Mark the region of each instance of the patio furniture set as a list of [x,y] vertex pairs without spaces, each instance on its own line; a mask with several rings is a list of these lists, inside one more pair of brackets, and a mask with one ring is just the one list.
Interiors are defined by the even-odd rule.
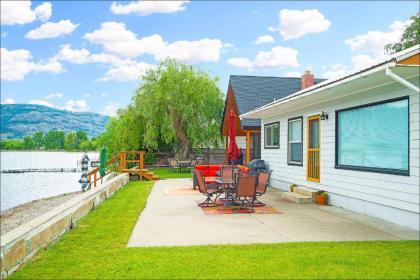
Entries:
[[[250,212],[254,212],[254,207],[266,206],[256,198],[262,196],[266,191],[271,172],[264,171],[262,172],[252,172],[249,168],[242,166],[225,165],[221,166],[215,166],[196,166],[193,171],[194,179],[194,188],[198,185],[198,190],[206,197],[204,201],[198,205],[201,207],[211,207],[220,206],[222,201],[225,207],[234,207],[238,212],[245,208]],[[208,175],[215,175],[208,170],[216,171],[216,176],[205,176]],[[219,199],[220,195],[224,197]]]

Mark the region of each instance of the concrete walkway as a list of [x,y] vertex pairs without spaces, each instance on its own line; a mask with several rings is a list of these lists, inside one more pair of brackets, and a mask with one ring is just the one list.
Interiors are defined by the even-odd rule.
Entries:
[[363,215],[358,214],[331,206],[320,206],[312,204],[295,204],[281,199],[281,191],[270,188],[261,200],[271,206],[280,210],[283,214],[240,214],[206,215],[195,201],[203,200],[204,196],[200,195],[165,195],[164,188],[175,188],[192,186],[192,181],[188,179],[157,180],[148,199],[146,207],[138,219],[128,243],[128,247],[163,246],[179,246],[217,244],[233,244],[270,243],[300,241],[340,241],[363,240],[388,240],[419,239],[419,232]]

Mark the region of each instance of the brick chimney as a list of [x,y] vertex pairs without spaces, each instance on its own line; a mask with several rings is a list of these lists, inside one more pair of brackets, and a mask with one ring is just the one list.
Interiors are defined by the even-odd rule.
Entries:
[[314,85],[314,76],[309,72],[311,71],[305,71],[305,72],[301,78],[301,88],[302,90],[309,87]]

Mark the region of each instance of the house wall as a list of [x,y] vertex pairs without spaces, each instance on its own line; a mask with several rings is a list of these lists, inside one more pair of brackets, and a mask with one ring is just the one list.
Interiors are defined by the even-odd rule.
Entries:
[[[264,149],[264,129],[261,130],[262,136],[262,144],[261,148],[262,158],[273,172],[271,178],[270,184],[274,187],[288,190],[291,183],[329,192],[329,204],[369,215],[415,229],[419,229],[419,179],[420,168],[419,149],[420,145],[419,128],[419,95],[397,83],[388,85],[350,95],[349,92],[342,92],[344,97],[311,106],[285,114],[280,113],[276,116],[268,119],[262,119],[262,124],[280,120],[280,149]],[[410,128],[410,176],[402,176],[377,173],[335,169],[335,111],[346,108],[409,95]],[[307,117],[320,114],[321,110],[329,114],[329,119],[321,121],[320,132],[321,157],[320,162],[320,183],[308,182],[306,176]],[[291,166],[287,164],[287,136],[288,118],[303,116],[303,166]],[[418,84],[418,76],[414,81]]]

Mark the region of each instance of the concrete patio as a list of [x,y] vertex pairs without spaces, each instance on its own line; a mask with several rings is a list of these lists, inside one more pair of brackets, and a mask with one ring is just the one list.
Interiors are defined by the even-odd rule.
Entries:
[[419,239],[419,232],[377,219],[331,206],[320,206],[313,204],[297,204],[283,200],[281,191],[271,188],[267,192],[260,200],[279,210],[282,214],[241,214],[207,215],[197,205],[196,201],[203,200],[203,195],[166,195],[164,191],[167,188],[176,188],[192,186],[192,179],[171,179],[157,181],[154,186],[147,201],[147,206],[141,214],[134,228],[127,247],[170,246],[204,245],[215,244],[241,244],[291,242],[306,241],[350,241],[383,240],[408,240]]

